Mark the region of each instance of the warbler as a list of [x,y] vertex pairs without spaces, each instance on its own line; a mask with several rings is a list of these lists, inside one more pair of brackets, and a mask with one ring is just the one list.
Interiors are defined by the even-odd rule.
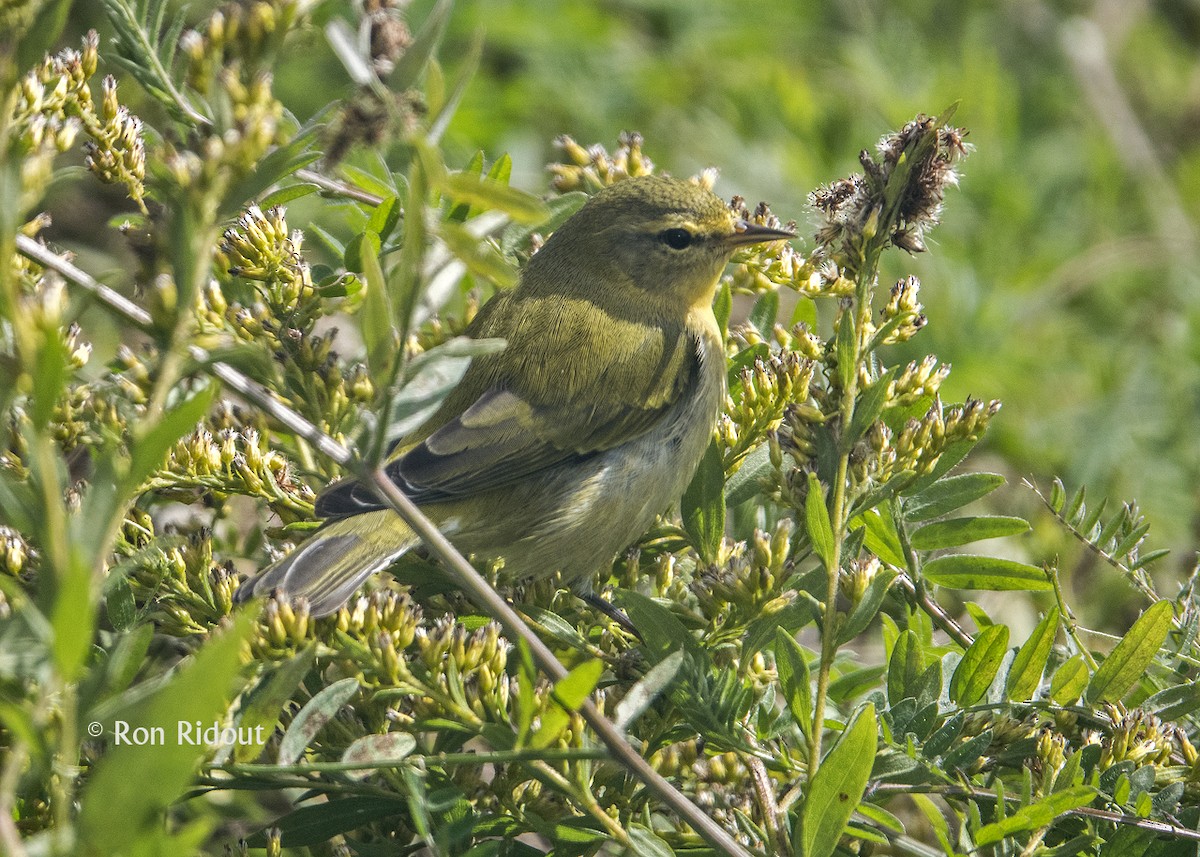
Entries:
[[[504,559],[503,577],[516,583],[559,573],[580,593],[589,594],[591,577],[680,499],[709,443],[724,396],[726,368],[722,340],[712,307],[719,278],[737,246],[791,238],[793,233],[740,220],[708,189],[682,180],[651,176],[626,179],[600,191],[555,231],[527,265],[517,286],[485,303],[467,331],[469,336],[505,339],[505,349],[476,359],[433,416],[397,447],[384,469],[463,554]],[[420,543],[413,531],[365,485],[345,479],[330,486],[317,500],[316,513],[327,520],[305,543],[240,586],[238,600],[274,592],[291,599],[304,597],[315,617],[335,612],[372,573],[379,571]]]

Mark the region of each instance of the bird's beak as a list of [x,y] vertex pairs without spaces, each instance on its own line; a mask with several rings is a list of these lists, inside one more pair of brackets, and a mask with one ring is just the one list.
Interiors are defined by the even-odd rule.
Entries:
[[756,224],[743,219],[739,219],[734,222],[734,232],[725,239],[726,244],[735,247],[789,239],[795,237],[795,233],[791,231],[772,228]]

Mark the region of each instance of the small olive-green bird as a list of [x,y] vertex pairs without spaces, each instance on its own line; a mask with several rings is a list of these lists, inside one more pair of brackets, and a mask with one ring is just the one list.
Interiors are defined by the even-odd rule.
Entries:
[[[529,262],[516,289],[496,296],[483,307],[467,331],[470,336],[505,339],[504,350],[477,358],[435,414],[399,445],[385,471],[463,554],[504,558],[504,576],[514,582],[536,579],[558,572],[585,596],[593,575],[641,534],[683,494],[712,436],[726,385],[723,345],[712,307],[717,282],[736,247],[793,237],[791,233],[738,220],[717,196],[697,184],[664,177],[629,178],[598,192],[556,231]],[[419,537],[365,485],[348,480],[331,485],[317,500],[316,512],[328,520],[305,543],[240,586],[238,600],[273,592],[308,601],[312,615],[332,614],[367,578],[419,544]]]

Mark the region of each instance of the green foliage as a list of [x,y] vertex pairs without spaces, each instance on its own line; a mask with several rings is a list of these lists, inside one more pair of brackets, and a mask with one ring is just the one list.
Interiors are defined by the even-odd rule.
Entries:
[[[460,159],[444,138],[457,108],[474,111],[465,73],[449,84],[436,56],[456,17],[448,0],[411,22],[390,2],[352,22],[336,4],[267,0],[232,5],[202,20],[173,18],[166,2],[105,0],[114,45],[94,39],[2,80],[15,111],[0,127],[0,177],[6,200],[0,278],[0,840],[11,854],[297,853],[600,854],[764,853],[825,857],[874,847],[919,854],[923,835],[948,854],[1183,854],[1200,822],[1200,756],[1195,749],[1199,612],[1194,574],[1174,597],[1158,594],[1139,508],[1091,505],[1056,481],[1045,504],[1067,534],[1146,604],[1115,640],[1084,628],[1068,600],[1063,574],[1001,491],[1003,476],[975,470],[970,454],[998,411],[998,401],[949,401],[949,366],[909,350],[929,336],[915,276],[881,288],[882,273],[924,250],[968,149],[952,115],[918,116],[861,157],[862,172],[813,191],[814,243],[739,252],[716,298],[729,361],[727,401],[713,441],[680,506],[592,583],[627,614],[636,636],[545,580],[512,594],[567,669],[556,681],[460,597],[445,571],[412,556],[326,619],[276,597],[257,611],[233,610],[237,580],[310,530],[314,492],[343,473],[314,432],[352,444],[370,462],[440,403],[475,356],[504,346],[460,336],[488,294],[511,285],[538,244],[598,187],[655,170],[638,135],[624,134],[613,152],[562,138],[549,199],[513,186],[513,159],[475,150]],[[88,137],[88,170],[125,190],[131,211],[122,232],[136,259],[115,285],[139,292],[134,308],[34,240],[47,226],[35,212],[51,182],[88,179],[54,165],[79,130]],[[306,126],[286,108],[269,74],[318,23],[356,88]],[[161,110],[152,128],[118,102],[113,84],[93,104],[90,81],[104,55]],[[965,591],[1033,593],[1043,617],[1027,636],[986,603],[961,603]],[[648,788],[591,718],[606,714],[679,795]],[[281,203],[317,209],[323,224],[296,230]],[[684,800],[699,805],[726,839],[682,820]],[[738,217],[779,227],[769,208],[734,201]],[[522,13],[509,10],[485,52],[503,49]],[[647,8],[645,14],[695,27],[699,12]],[[53,22],[65,4],[43,3],[25,20]],[[217,380],[252,375],[238,402]],[[304,237],[316,237],[325,263],[311,262]],[[694,71],[722,74],[707,57]]]

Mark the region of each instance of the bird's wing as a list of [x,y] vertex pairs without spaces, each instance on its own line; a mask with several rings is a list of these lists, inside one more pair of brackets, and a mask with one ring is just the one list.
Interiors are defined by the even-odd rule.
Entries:
[[[485,389],[470,405],[387,465],[388,474],[417,504],[454,499],[516,482],[546,469],[573,461],[577,462],[631,440],[651,429],[690,386],[699,383],[701,359],[697,342],[685,334],[669,350],[676,353],[659,368],[666,369],[672,381],[640,407],[621,396],[611,396],[599,404],[591,387],[566,383],[543,395],[511,388],[502,381]],[[342,517],[382,507],[372,491],[361,484],[348,481],[333,485],[318,498],[317,513],[327,517]],[[576,385],[580,394],[568,395]]]

